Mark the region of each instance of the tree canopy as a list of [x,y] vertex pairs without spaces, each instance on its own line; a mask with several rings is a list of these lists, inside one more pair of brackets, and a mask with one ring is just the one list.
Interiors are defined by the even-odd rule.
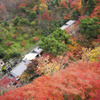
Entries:
[[22,87],[18,88],[14,90],[11,90],[4,94],[5,95],[0,96],[0,100],[32,100],[30,99],[35,100],[74,100],[88,100],[86,99],[93,100],[99,100],[100,94],[100,65],[99,61],[98,63],[91,62],[93,63],[89,63],[85,61],[81,61],[83,62],[73,63],[69,65],[70,66],[61,71],[57,73],[56,72],[54,76],[46,75],[47,76],[42,76],[34,80],[31,84],[25,85]]
[[52,53],[53,53],[54,56],[59,55],[63,54],[61,53],[68,50],[68,44],[69,44],[72,42],[68,40],[70,36],[71,35],[66,35],[64,31],[58,28],[57,30],[53,32],[53,34],[47,37],[42,39],[42,42],[38,45],[40,45],[40,49],[41,47],[45,52]]
[[96,38],[99,33],[99,31],[100,25],[98,24],[99,20],[98,18],[94,17],[92,18],[88,17],[83,19],[80,21],[79,29],[80,27],[80,33],[85,36],[85,37],[89,39],[92,38]]

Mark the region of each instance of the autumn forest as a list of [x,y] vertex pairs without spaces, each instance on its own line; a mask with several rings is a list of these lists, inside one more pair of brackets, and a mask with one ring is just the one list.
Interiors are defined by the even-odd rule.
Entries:
[[[100,0],[0,0],[0,62],[1,60],[5,63],[2,67],[0,64],[0,100],[100,100]],[[43,50],[42,55],[34,59],[33,59],[26,64],[27,68],[19,77],[14,77],[13,79],[7,78],[10,72],[15,66],[15,64],[12,64],[10,61],[14,59],[18,59],[16,65],[17,65],[19,60],[23,61],[22,60],[25,55],[31,51],[38,46]],[[75,21],[71,25],[67,24],[72,21]],[[62,29],[62,25],[63,27],[67,26],[66,28]],[[9,65],[12,65],[7,69]]]

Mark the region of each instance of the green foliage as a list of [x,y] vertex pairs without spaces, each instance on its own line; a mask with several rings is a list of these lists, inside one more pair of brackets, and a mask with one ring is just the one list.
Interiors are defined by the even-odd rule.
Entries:
[[61,53],[68,50],[68,43],[70,43],[68,39],[69,39],[70,35],[65,35],[65,32],[63,30],[59,29],[58,28],[55,32],[54,31],[52,35],[42,39],[42,42],[38,45],[40,45],[40,49],[41,47],[45,52],[52,53],[53,53],[54,57],[55,56],[63,54]]
[[37,5],[36,14],[39,14],[39,7]]
[[8,30],[6,28],[2,28],[2,30],[5,34],[6,36],[8,34]]
[[5,70],[6,66],[5,65],[1,67],[1,71]]
[[95,7],[96,5],[96,0],[82,0],[82,2],[81,0],[82,4],[84,11],[83,10],[84,14],[90,15]]
[[65,51],[66,47],[64,44],[60,43],[54,38],[53,37],[49,39],[48,37],[41,40],[43,41],[40,43],[40,47],[46,51],[44,52],[53,53],[54,56],[58,55],[56,54],[61,54],[62,51]]
[[32,11],[28,16],[28,18],[30,22],[37,18],[37,16],[36,12]]
[[33,21],[29,23],[31,24],[29,25],[36,26],[37,21],[36,23],[36,21]]
[[6,20],[4,23],[4,26],[9,26],[9,24]]
[[13,21],[14,25],[16,25],[20,22],[20,18],[18,17],[16,17]]
[[49,15],[51,15],[51,10],[48,10]]
[[27,34],[25,34],[23,35],[24,39],[28,39],[29,37],[29,35]]
[[87,8],[89,15],[90,15],[92,11],[95,7],[96,5],[96,1],[94,0],[88,0]]
[[5,52],[4,48],[1,46],[0,47],[0,58],[3,58],[6,53]]
[[73,19],[77,20],[79,15],[78,16],[78,11],[75,9],[73,9],[71,17],[72,15]]
[[69,39],[70,35],[66,35],[64,31],[59,28],[57,30],[53,32],[52,36],[58,41],[60,42],[64,41],[66,45],[67,44],[70,43],[68,39]]
[[5,55],[3,58],[4,61],[6,61],[12,57],[9,55]]
[[3,60],[6,61],[10,59],[10,58],[19,57],[20,56],[20,52],[19,51],[16,47],[12,46],[10,48],[12,49],[7,49],[6,51],[6,55],[4,55]]
[[17,57],[21,56],[19,55],[21,54],[17,52],[13,52],[11,55],[12,58]]
[[29,15],[30,14],[30,10],[26,10],[26,14]]
[[3,37],[0,36],[0,43],[1,41],[2,43]]
[[88,39],[92,38],[96,38],[99,33],[99,31],[100,25],[98,23],[99,19],[95,17],[91,18],[88,17],[83,19],[80,21],[79,29],[80,27],[80,33],[86,37]]
[[21,6],[20,8],[21,12],[25,13],[26,11],[24,6]]
[[59,5],[59,0],[56,0],[55,3],[58,7]]
[[81,1],[83,6],[86,6],[86,2],[89,0],[83,0]]
[[2,22],[3,21],[0,21],[0,25]]
[[20,21],[20,25],[30,25],[30,21],[29,23],[28,19],[22,18]]

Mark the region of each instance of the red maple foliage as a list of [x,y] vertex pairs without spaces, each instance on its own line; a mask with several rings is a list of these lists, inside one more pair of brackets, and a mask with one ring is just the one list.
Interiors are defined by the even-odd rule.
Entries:
[[80,11],[81,7],[81,0],[68,0],[68,2],[71,8],[74,9],[78,10],[80,13],[81,9]]
[[78,46],[77,49],[74,49],[73,53],[75,57],[75,58],[80,59],[81,59],[83,53],[82,48],[82,46]]
[[85,41],[85,37],[80,33],[76,34],[75,33],[74,39],[75,41],[83,43]]
[[51,18],[48,12],[47,12],[43,14],[42,17],[43,20],[47,20],[50,21],[51,19]]
[[36,42],[40,39],[38,37],[33,37],[34,42]]
[[79,24],[81,19],[88,17],[85,15],[83,16],[79,16],[79,18],[76,22],[76,24]]
[[97,37],[97,39],[95,39],[95,41],[100,43],[100,33]]
[[68,8],[68,5],[65,0],[61,0],[60,5],[60,6],[64,8]]
[[0,88],[3,87],[7,87],[7,85],[9,85],[11,80],[5,76],[5,77],[0,80]]
[[100,67],[97,67],[97,63],[95,62],[89,63],[85,61],[81,61],[83,62],[74,63],[70,64],[67,68],[57,73],[53,76],[46,75],[48,76],[42,76],[33,81],[32,84],[29,84],[14,90],[14,91],[12,90],[8,91],[8,92],[1,96],[0,97],[1,100],[16,100],[14,99],[23,100],[23,99],[26,100],[30,99],[37,100],[46,100],[50,99],[51,100],[64,100],[68,99],[69,100],[78,99],[79,97],[83,100],[87,98],[89,98],[91,100],[99,100],[94,98],[99,98],[100,91]]
[[21,42],[21,46],[25,46],[26,44],[24,40]]
[[100,0],[96,0],[97,4],[94,9],[91,15],[91,17],[96,17],[100,19]]
[[99,5],[95,7],[91,15],[91,17],[96,17],[100,19],[100,3]]
[[37,75],[41,75],[42,74],[40,70],[39,71],[37,67],[38,63],[37,59],[33,60],[32,59],[31,63],[28,64],[26,72],[31,76],[34,77]]
[[21,6],[22,6],[26,7],[26,3],[23,3],[19,5],[18,8],[19,10]]
[[71,2],[74,0],[68,0],[68,3],[71,4]]
[[4,43],[8,46],[10,46],[14,44],[15,43],[8,42]]
[[[51,62],[54,60],[58,62],[59,64],[59,62],[63,63],[64,64],[66,62],[70,62],[68,61],[74,57],[74,55],[70,52],[65,52],[61,55],[63,56],[61,61],[60,57],[55,57],[54,58],[53,53],[45,53],[44,51],[43,55],[44,56],[38,59],[42,59],[42,60],[47,58],[48,57],[50,58],[48,59],[50,63]],[[64,59],[66,58],[66,55],[68,59]],[[40,63],[42,63],[41,61]],[[63,61],[64,62],[62,62],[62,61]]]
[[15,35],[11,37],[14,39],[17,37],[17,34],[16,33]]
[[[10,79],[8,77],[4,76],[1,80],[0,78],[0,95],[4,94],[6,92],[11,89],[15,89],[17,87],[15,86],[19,84],[19,83],[20,82],[16,81],[16,78]],[[15,83],[17,84],[16,85],[14,85],[12,84]],[[1,100],[2,100],[2,99],[1,98]]]
[[48,2],[51,0],[46,0]]

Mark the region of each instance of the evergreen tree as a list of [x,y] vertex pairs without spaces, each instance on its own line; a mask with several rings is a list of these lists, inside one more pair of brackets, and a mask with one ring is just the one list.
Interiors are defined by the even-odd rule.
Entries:
[[86,4],[88,0],[81,0],[83,6],[86,6]]
[[36,12],[32,11],[29,15],[28,18],[30,22],[37,18],[37,16]]
[[73,9],[72,14],[73,19],[77,20],[78,18],[78,11],[75,9]]
[[100,25],[98,24],[99,20],[98,18],[94,17],[92,19],[88,17],[83,19],[80,21],[79,29],[80,27],[80,33],[86,37],[87,39],[96,38],[99,33]]
[[94,9],[96,5],[96,1],[94,0],[88,0],[87,8],[88,12],[86,12],[90,15],[93,9]]
[[55,3],[58,7],[59,5],[59,0],[56,0]]
[[21,6],[20,8],[21,12],[25,13],[26,11],[24,6]]
[[85,14],[90,15],[92,11],[96,5],[96,1],[94,0],[82,0],[81,3],[82,1],[82,6],[84,10],[83,9],[84,13]]
[[53,33],[52,35],[42,39],[42,42],[38,45],[40,45],[40,49],[41,47],[45,52],[52,53],[53,53],[54,56],[61,55],[62,53],[63,52],[69,50],[68,45],[69,44],[71,44],[71,41],[68,40],[70,36],[71,35],[66,35],[64,31],[60,29],[58,29],[54,32]]

